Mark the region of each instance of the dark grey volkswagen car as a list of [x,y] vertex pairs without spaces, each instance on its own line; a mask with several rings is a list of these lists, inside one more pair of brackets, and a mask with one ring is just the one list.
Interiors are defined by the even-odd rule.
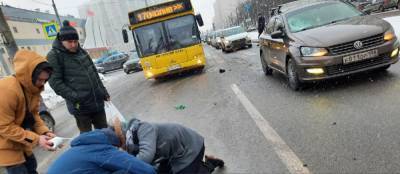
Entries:
[[349,4],[341,1],[311,0],[302,0],[286,4],[271,12],[272,16],[264,33],[260,38],[260,54],[262,66],[266,75],[271,75],[273,70],[282,73],[287,76],[290,87],[295,90],[299,89],[303,82],[328,79],[374,69],[381,69],[385,70],[398,61],[399,43],[392,27],[389,23],[381,19],[367,15],[359,11]]

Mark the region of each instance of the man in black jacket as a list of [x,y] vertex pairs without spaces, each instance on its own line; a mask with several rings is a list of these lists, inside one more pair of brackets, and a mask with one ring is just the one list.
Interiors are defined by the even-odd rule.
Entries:
[[264,16],[260,13],[258,15],[258,30],[259,36],[257,37],[261,37],[260,36],[264,30],[265,28],[265,24],[266,20]]
[[110,97],[107,91],[99,77],[96,69],[89,55],[85,50],[81,48],[78,41],[79,37],[77,32],[73,27],[69,25],[69,21],[64,21],[63,26],[58,34],[56,39],[53,44],[53,48],[48,54],[47,58],[54,70],[53,74],[49,81],[51,86],[57,94],[63,97],[66,101],[69,112],[75,117],[79,129],[81,133],[91,131],[93,124],[96,129],[106,128],[107,124],[104,106],[104,101],[109,101]]

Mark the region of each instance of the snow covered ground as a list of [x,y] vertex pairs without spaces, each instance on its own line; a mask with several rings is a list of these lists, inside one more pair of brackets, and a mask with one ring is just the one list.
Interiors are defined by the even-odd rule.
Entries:
[[248,36],[251,38],[252,42],[258,42],[258,32],[257,31],[253,31],[248,33],[250,34]]
[[393,27],[395,31],[397,37],[400,38],[400,16],[396,16],[392,17],[384,18],[384,20],[388,21]]
[[44,102],[46,105],[50,110],[55,108],[58,104],[60,104],[64,102],[64,99],[60,96],[57,95],[53,90],[48,83],[45,85],[45,89],[41,94],[42,97]]
[[[57,105],[61,104],[65,101],[64,100],[61,96],[58,96],[50,86],[48,83],[45,85],[45,89],[41,94],[42,97],[44,102],[46,105],[50,110],[54,109]],[[104,76],[105,75],[99,73],[100,79],[104,82],[102,83],[107,83],[108,79],[108,78]]]

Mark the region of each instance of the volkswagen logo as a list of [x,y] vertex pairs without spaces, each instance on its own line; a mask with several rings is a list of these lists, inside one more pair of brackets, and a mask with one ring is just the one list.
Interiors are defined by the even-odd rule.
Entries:
[[363,47],[363,43],[360,41],[356,41],[354,44],[354,48],[359,49],[361,49]]

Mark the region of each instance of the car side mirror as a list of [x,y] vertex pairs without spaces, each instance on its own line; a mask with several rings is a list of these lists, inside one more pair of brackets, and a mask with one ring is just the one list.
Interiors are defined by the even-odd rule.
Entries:
[[279,30],[277,31],[276,31],[272,33],[271,34],[271,38],[274,39],[279,39],[284,37],[284,35],[283,31]]
[[128,33],[126,29],[123,29],[122,32],[124,43],[128,43],[129,42]]
[[199,14],[195,16],[196,19],[199,25],[200,26],[204,26],[204,22],[202,18],[201,14]]

